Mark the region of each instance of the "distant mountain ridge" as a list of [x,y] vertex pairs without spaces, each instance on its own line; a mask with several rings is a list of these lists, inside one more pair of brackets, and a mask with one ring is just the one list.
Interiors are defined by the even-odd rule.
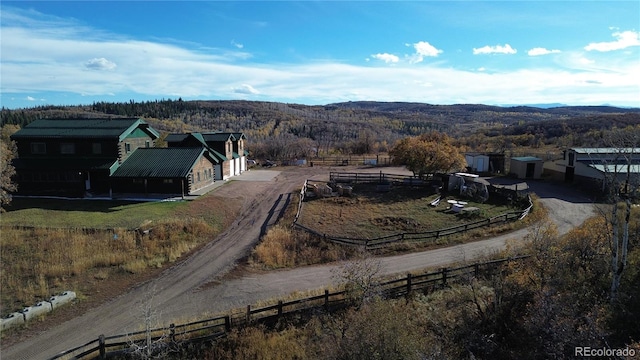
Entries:
[[441,112],[445,110],[467,111],[471,112],[486,111],[502,113],[507,112],[540,113],[577,116],[582,115],[621,113],[636,113],[640,112],[640,108],[625,108],[605,105],[589,106],[571,106],[559,103],[555,104],[520,105],[504,106],[477,104],[469,104],[435,105],[426,103],[402,102],[354,101],[356,102],[349,102],[335,103],[324,105],[328,109],[355,109],[386,112],[411,111],[412,112]]

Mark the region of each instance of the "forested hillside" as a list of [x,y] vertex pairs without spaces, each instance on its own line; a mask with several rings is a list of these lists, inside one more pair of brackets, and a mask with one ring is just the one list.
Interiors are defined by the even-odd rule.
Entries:
[[504,107],[481,105],[434,105],[419,103],[377,102],[352,102],[313,106],[267,102],[235,101],[185,101],[177,100],[117,103],[99,102],[91,105],[59,107],[47,106],[15,110],[1,109],[1,124],[14,124],[22,127],[38,118],[74,118],[116,116],[143,117],[155,127],[164,132],[213,131],[242,131],[248,136],[254,156],[279,159],[336,153],[353,154],[385,152],[400,138],[435,130],[449,134],[457,140],[457,144],[473,151],[505,151],[515,147],[570,146],[601,146],[603,135],[612,128],[622,128],[640,125],[640,109],[627,109],[603,106],[585,107],[562,107],[547,109],[522,106]]

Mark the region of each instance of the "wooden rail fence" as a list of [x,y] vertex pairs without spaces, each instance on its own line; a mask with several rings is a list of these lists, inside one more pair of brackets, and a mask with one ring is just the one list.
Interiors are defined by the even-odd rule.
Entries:
[[[335,243],[353,246],[360,246],[364,247],[368,250],[377,249],[394,243],[405,242],[427,241],[479,228],[520,220],[527,216],[533,207],[531,197],[527,195],[529,206],[523,210],[514,211],[505,213],[489,218],[441,229],[423,232],[404,232],[373,238],[357,238],[334,236],[323,233],[298,223],[299,218],[303,210],[303,204],[308,180],[305,180],[300,195],[296,215],[292,226],[313,235]],[[362,183],[367,183],[378,182],[384,179],[384,181],[399,182],[406,185],[419,180],[422,180],[414,177],[381,173],[377,174],[373,173],[349,173],[331,172],[330,177],[331,181],[339,182]]]
[[395,185],[423,186],[431,184],[434,179],[433,176],[422,177],[406,175],[390,174],[381,172],[377,173],[341,172],[330,172],[329,178],[331,182],[342,183],[350,183],[354,184],[363,183],[391,183]]
[[343,156],[333,156],[309,158],[306,160],[310,167],[316,165],[321,166],[339,166],[358,165],[381,166],[387,166],[391,165],[391,158],[387,155],[347,155]]
[[[288,301],[279,300],[276,304],[257,308],[247,305],[246,309],[237,309],[226,315],[178,325],[174,324],[166,327],[117,335],[103,336],[74,348],[62,352],[49,359],[102,359],[118,354],[125,354],[131,351],[133,344],[143,344],[148,337],[153,342],[161,342],[167,349],[193,343],[213,341],[226,335],[232,328],[245,326],[255,322],[268,323],[290,314],[313,310],[319,310],[329,312],[348,306],[352,301],[345,290],[335,291],[324,290],[324,294]],[[492,276],[495,271],[506,262],[523,260],[529,256],[520,256],[512,258],[502,259],[451,268],[442,268],[438,271],[419,274],[409,273],[401,278],[383,281],[376,284],[380,294],[386,298],[397,298],[410,295],[415,290],[429,291],[444,287],[460,279],[469,279],[483,276]]]

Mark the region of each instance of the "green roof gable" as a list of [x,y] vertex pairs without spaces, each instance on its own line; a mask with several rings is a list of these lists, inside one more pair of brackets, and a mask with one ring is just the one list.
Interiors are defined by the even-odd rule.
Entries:
[[183,178],[187,176],[201,156],[205,156],[213,163],[217,163],[216,159],[209,155],[207,150],[203,147],[192,148],[139,148],[128,157],[113,174],[113,177],[156,178]]
[[136,118],[112,118],[106,119],[45,119],[37,120],[31,123],[11,136],[12,139],[16,140],[34,138],[105,138],[122,140],[133,133],[137,130],[142,130],[150,136],[155,139],[159,137],[159,133],[148,125],[144,120]]

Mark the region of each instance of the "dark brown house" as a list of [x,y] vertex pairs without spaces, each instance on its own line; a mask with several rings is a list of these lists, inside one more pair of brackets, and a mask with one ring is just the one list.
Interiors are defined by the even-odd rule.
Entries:
[[19,186],[19,194],[44,195],[83,196],[100,193],[108,193],[110,189],[110,176],[139,148],[151,148],[160,134],[150,127],[144,120],[135,118],[104,119],[36,120],[10,137],[17,143],[18,157],[14,162]]

